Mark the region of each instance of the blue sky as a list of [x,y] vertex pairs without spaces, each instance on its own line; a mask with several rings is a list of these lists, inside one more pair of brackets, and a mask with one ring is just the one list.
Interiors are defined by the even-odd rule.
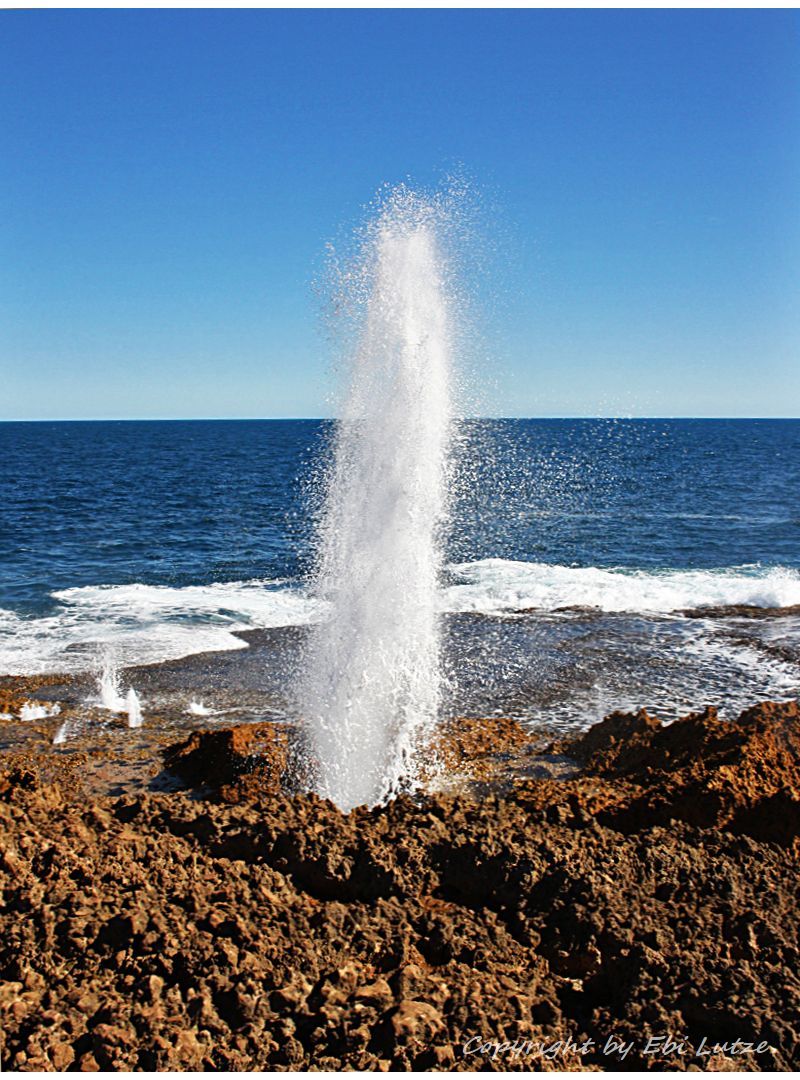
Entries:
[[800,14],[786,10],[177,10],[5,11],[0,18],[0,418],[315,416],[329,413],[328,352],[312,282],[320,270],[325,243],[356,225],[377,187],[405,179],[430,187],[460,164],[479,190],[487,268],[478,285],[480,409],[493,415],[800,415],[800,209]]

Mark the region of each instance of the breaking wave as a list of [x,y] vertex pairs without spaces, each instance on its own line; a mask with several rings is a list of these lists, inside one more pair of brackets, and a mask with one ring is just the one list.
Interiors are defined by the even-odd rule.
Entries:
[[235,635],[242,630],[306,624],[319,616],[319,606],[284,579],[275,581],[254,580],[177,588],[142,584],[90,586],[59,591],[51,594],[58,607],[50,614],[33,618],[0,608],[0,672],[12,674],[39,674],[47,672],[76,672],[96,666],[99,649],[112,649],[121,666],[162,662],[200,653],[245,648],[247,643]]
[[[328,607],[289,579],[221,583],[181,588],[140,584],[91,586],[53,592],[54,610],[43,616],[27,616],[0,608],[0,673],[33,675],[48,672],[75,672],[94,668],[100,648],[111,646],[121,666],[162,662],[200,653],[246,648],[237,632],[250,629],[305,625],[320,621]],[[494,559],[449,566],[449,583],[440,591],[439,604],[444,612],[498,614],[533,610],[550,612],[565,608],[594,608],[607,612],[668,614],[690,609],[747,605],[769,609],[800,605],[800,572],[790,568],[749,566],[710,570],[671,570],[655,571],[572,567]]]
[[800,604],[800,572],[793,569],[750,566],[711,570],[670,570],[656,571],[571,567],[495,559],[487,559],[450,567],[455,583],[445,590],[445,607],[450,611],[489,613],[530,609],[549,611],[574,607],[595,608],[607,612],[670,613],[690,609],[744,605],[767,608],[780,608]]

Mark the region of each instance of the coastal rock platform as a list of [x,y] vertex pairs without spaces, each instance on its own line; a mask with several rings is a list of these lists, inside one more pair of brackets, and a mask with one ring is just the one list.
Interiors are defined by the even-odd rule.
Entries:
[[511,720],[453,720],[442,731],[438,752],[454,782],[349,814],[302,790],[291,729],[269,723],[197,733],[165,750],[164,765],[177,789],[116,797],[83,793],[78,769],[55,776],[31,754],[5,754],[0,777],[0,1027],[4,1070],[239,1070],[272,1069],[459,1070],[796,1069],[800,1063],[798,896],[800,839],[800,710],[796,703],[763,703],[726,722],[709,709],[667,725],[646,713],[612,715],[573,740],[545,744]]

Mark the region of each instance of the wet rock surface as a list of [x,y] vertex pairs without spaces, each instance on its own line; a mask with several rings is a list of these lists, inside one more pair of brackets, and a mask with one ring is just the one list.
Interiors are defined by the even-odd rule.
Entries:
[[[462,776],[459,788],[344,814],[313,795],[293,793],[291,735],[267,724],[207,733],[166,750],[165,765],[182,773],[186,789],[118,798],[82,796],[79,769],[62,776],[43,775],[34,757],[6,755],[0,786],[0,976],[2,1067],[21,1070],[258,1069],[479,1070],[677,1068],[797,1069],[800,1007],[798,935],[798,826],[800,715],[796,704],[764,704],[724,723],[710,710],[666,726],[644,713],[612,716],[569,744],[539,746],[513,721],[453,722],[442,734],[440,756]],[[651,1043],[668,1035],[680,1044]]]
[[787,618],[800,616],[800,605],[794,605],[782,607],[767,607],[743,604],[695,608],[683,610],[682,614],[690,618],[746,618],[764,620],[779,618]]

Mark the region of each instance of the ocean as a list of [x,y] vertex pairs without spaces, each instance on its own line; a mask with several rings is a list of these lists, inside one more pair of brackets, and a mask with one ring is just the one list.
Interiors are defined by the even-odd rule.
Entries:
[[[464,421],[458,430],[440,602],[445,626],[446,708],[454,714],[505,714],[562,727],[584,726],[615,708],[649,708],[667,719],[711,703],[727,714],[755,700],[800,696],[800,617],[778,610],[800,605],[800,420],[515,420]],[[0,424],[0,674],[94,673],[110,655],[120,668],[134,668],[147,700],[164,710],[201,697],[211,714],[278,715],[285,709],[305,626],[324,615],[325,605],[308,587],[315,519],[332,423],[315,420],[237,421],[13,422]]]

